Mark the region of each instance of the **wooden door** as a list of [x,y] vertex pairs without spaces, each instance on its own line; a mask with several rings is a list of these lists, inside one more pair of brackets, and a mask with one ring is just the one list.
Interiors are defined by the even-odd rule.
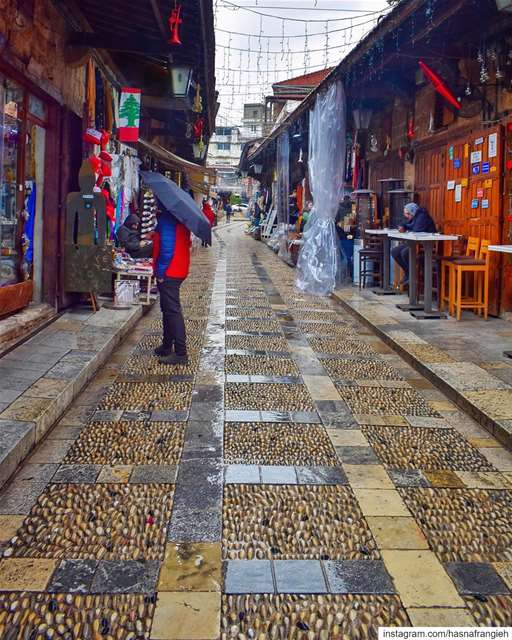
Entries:
[[419,200],[419,204],[427,209],[435,221],[438,228],[442,228],[443,224],[443,199],[445,179],[445,159],[444,157],[445,145],[443,144],[435,147],[418,150],[415,160],[415,190]]
[[[502,204],[502,167],[503,141],[502,128],[498,126],[472,135],[469,141],[471,172],[469,180],[469,204],[466,228],[467,235],[476,236],[483,240],[488,240],[493,244],[500,244],[502,240],[503,211]],[[489,312],[494,315],[498,315],[500,308],[500,292],[501,284],[500,255],[496,253],[491,253],[489,305]],[[481,161],[472,163],[471,154],[479,154]]]

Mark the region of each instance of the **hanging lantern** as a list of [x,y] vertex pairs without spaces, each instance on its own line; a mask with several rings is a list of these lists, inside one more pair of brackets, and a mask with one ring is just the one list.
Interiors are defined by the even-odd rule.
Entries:
[[193,70],[191,66],[187,65],[172,65],[170,69],[171,81],[171,92],[173,97],[178,98],[187,98],[189,93],[192,77]]
[[172,11],[170,16],[168,20],[169,27],[171,32],[171,36],[169,40],[169,44],[174,45],[181,45],[182,43],[179,36],[179,27],[183,21],[181,17],[181,5],[176,4]]
[[255,164],[253,165],[254,173],[257,174],[261,174],[263,166],[261,165],[263,164]]

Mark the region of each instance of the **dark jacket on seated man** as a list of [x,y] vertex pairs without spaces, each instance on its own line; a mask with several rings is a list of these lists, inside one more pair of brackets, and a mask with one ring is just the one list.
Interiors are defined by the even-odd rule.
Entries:
[[407,231],[419,233],[423,232],[434,233],[436,232],[436,226],[434,221],[426,209],[420,206],[410,221],[406,222],[402,225]]
[[117,235],[118,244],[133,258],[147,258],[152,256],[152,243],[150,242],[141,243],[139,227],[140,223],[139,217],[133,214],[129,214],[123,224],[118,230],[116,235]]

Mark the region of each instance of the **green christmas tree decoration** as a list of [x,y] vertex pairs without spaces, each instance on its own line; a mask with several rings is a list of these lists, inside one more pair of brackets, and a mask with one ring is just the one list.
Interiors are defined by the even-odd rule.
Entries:
[[127,119],[127,127],[136,127],[136,122],[139,116],[139,103],[133,95],[129,95],[129,96],[124,103],[119,113],[120,116]]

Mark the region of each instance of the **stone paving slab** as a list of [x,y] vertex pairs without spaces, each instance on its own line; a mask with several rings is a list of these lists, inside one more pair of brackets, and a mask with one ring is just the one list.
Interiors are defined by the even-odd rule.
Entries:
[[[0,414],[0,424],[28,424],[31,428],[6,426],[0,430],[0,488],[5,483],[35,444],[39,442],[64,412],[88,381],[105,361],[116,346],[142,315],[142,307],[134,307],[128,311],[116,311],[101,309],[94,316],[86,314],[82,320],[75,314],[65,314],[60,319],[61,323],[72,317],[75,324],[72,331],[61,331],[50,325],[28,341],[0,359],[0,377],[12,385],[16,379],[24,378],[29,385],[16,391],[11,391],[11,396],[7,399],[8,389],[3,389],[0,401],[4,405]],[[96,327],[109,327],[108,340],[99,350],[83,351],[77,337],[90,335],[97,337]]]

